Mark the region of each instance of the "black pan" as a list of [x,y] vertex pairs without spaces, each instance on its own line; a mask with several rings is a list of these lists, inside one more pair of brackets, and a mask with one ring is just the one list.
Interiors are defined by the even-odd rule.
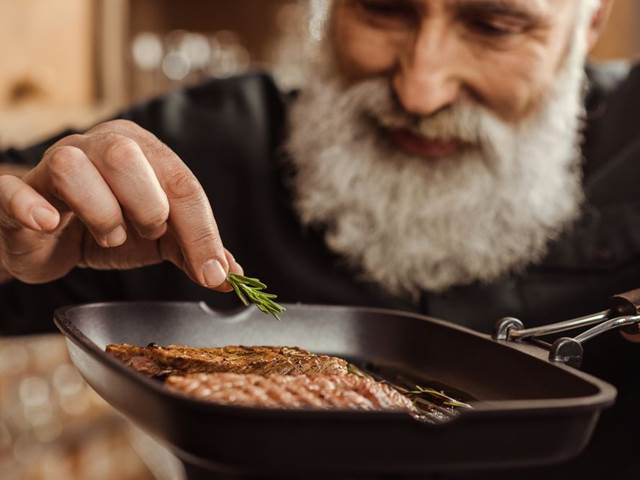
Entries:
[[[135,304],[99,304],[65,308],[55,312],[55,323],[65,336],[72,360],[88,383],[111,405],[172,449],[185,462],[205,470],[271,473],[374,473],[412,474],[473,469],[532,466],[561,462],[577,455],[588,443],[602,409],[612,404],[616,393],[612,386],[570,367],[548,361],[546,350],[529,344],[499,341],[484,335],[434,319],[409,313],[363,308],[287,305],[288,312],[280,322],[251,308],[230,313],[213,312],[203,303],[139,303]],[[145,345],[152,343],[198,346],[251,345],[293,345],[319,352],[390,366],[455,387],[475,397],[474,407],[441,425],[421,423],[407,414],[333,411],[283,411],[233,407],[210,404],[170,392],[161,383],[144,377],[103,352],[109,343]]]

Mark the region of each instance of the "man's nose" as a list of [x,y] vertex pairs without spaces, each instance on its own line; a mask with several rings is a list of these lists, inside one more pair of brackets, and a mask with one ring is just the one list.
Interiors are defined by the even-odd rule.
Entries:
[[418,116],[429,116],[451,105],[458,99],[461,89],[461,79],[457,72],[456,63],[460,61],[460,53],[456,51],[456,47],[444,32],[430,31],[426,29],[416,37],[412,48],[405,50],[406,54],[400,56],[400,60],[393,79],[393,84],[396,95],[400,103],[407,113]]

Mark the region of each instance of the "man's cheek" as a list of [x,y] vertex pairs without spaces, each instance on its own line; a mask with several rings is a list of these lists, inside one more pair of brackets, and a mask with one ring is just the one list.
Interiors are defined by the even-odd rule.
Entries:
[[349,81],[356,81],[371,77],[382,75],[393,70],[396,60],[396,49],[378,35],[354,32],[345,32],[341,35],[334,37],[333,47],[341,71]]
[[513,123],[523,121],[539,110],[553,85],[553,76],[546,66],[537,61],[523,61],[521,57],[519,62],[506,60],[489,63],[493,68],[487,70],[482,83],[483,95],[491,109],[504,120]]

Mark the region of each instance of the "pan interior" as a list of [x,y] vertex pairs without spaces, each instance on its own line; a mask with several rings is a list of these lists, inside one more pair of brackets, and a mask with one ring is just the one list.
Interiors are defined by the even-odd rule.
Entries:
[[421,381],[443,384],[480,401],[548,399],[585,397],[598,394],[599,388],[567,370],[495,342],[485,336],[422,317],[396,312],[356,308],[289,305],[287,312],[280,321],[249,308],[233,312],[213,312],[203,304],[173,303],[95,305],[68,309],[65,316],[73,328],[102,350],[110,343],[127,343],[137,345],[156,343],[161,345],[178,344],[200,347],[215,347],[227,345],[276,345],[297,346],[315,352],[339,356],[378,368],[393,369]]

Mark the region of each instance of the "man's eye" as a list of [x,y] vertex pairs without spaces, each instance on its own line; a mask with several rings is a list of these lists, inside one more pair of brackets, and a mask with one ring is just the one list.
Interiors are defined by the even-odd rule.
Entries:
[[386,19],[392,20],[405,19],[411,19],[415,14],[413,8],[409,5],[402,2],[386,0],[358,0],[358,4],[365,14],[376,17],[383,20]]
[[483,35],[497,37],[513,35],[524,33],[527,28],[526,23],[516,20],[488,20],[476,19],[468,22],[469,25],[472,30]]

